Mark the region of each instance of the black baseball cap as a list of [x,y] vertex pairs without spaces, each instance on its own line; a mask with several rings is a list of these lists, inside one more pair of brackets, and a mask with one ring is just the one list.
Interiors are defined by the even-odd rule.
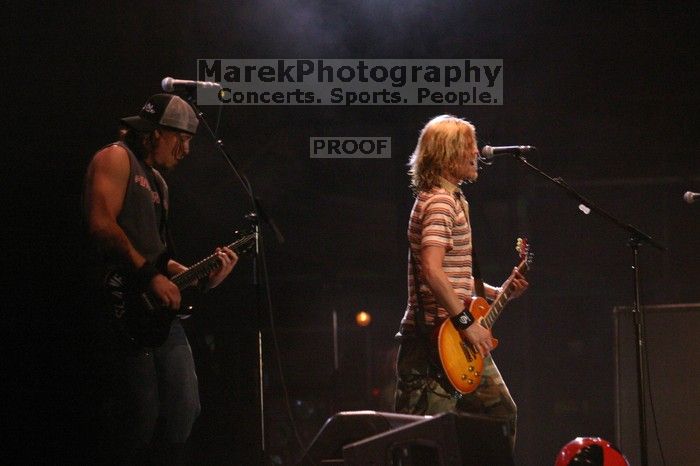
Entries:
[[148,132],[158,128],[166,128],[178,131],[186,132],[195,135],[199,122],[196,115],[190,106],[181,98],[175,95],[162,93],[151,96],[142,108],[139,115],[122,118],[120,121],[127,126],[138,131]]

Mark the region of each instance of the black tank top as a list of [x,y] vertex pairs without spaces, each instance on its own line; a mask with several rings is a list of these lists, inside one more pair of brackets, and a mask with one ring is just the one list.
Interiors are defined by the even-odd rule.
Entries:
[[166,182],[157,170],[148,166],[137,158],[133,152],[123,142],[117,142],[112,145],[118,145],[127,151],[130,162],[130,174],[122,209],[117,218],[117,222],[124,231],[135,249],[149,261],[155,264],[160,256],[167,250],[167,236],[166,227],[168,208],[168,190]]

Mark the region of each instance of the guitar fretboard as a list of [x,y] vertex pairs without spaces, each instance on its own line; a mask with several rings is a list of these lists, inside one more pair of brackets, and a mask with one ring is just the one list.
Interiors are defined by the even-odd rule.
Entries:
[[[490,329],[498,318],[501,312],[505,307],[514,288],[512,281],[509,281],[503,290],[492,303],[488,312],[481,321],[481,325]],[[527,260],[523,259],[518,266],[518,270],[523,276],[529,267]]]
[[[180,290],[192,285],[201,279],[207,276],[213,271],[217,269],[222,265],[217,253],[214,253],[188,268],[188,269],[172,277],[171,281],[177,285]],[[250,233],[231,243],[227,247],[238,254],[243,250],[252,245],[255,240],[255,233]]]

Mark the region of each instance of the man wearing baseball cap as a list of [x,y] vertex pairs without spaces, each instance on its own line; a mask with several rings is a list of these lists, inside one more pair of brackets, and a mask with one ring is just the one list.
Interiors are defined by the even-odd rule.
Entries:
[[[191,107],[180,97],[169,94],[157,94],[150,97],[137,115],[120,119],[124,127],[119,141],[105,146],[94,155],[88,167],[85,182],[84,203],[89,233],[97,249],[102,276],[116,270],[126,276],[127,292],[139,293],[148,292],[164,307],[176,314],[181,304],[180,290],[169,278],[187,269],[174,260],[168,228],[168,186],[159,171],[173,169],[189,152],[189,144],[198,127],[198,119]],[[124,421],[127,431],[121,444],[115,447],[124,456],[116,462],[144,463],[152,453],[151,442],[159,417],[163,425],[164,447],[157,453],[165,464],[179,464],[183,461],[184,447],[200,409],[197,379],[191,350],[179,318],[173,318],[166,342],[157,347],[146,347],[127,339],[112,346],[115,365],[111,374],[115,393],[122,395]],[[214,288],[228,276],[239,258],[228,248],[216,248],[221,267],[211,273],[202,288]],[[118,322],[124,311],[125,303],[109,303],[111,322]]]

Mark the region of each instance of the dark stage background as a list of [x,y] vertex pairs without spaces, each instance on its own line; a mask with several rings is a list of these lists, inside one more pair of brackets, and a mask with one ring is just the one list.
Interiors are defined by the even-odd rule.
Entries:
[[[503,106],[223,107],[219,133],[287,240],[279,245],[266,229],[267,262],[281,365],[300,439],[306,446],[328,416],[339,410],[390,410],[395,331],[405,306],[406,224],[412,202],[405,165],[422,125],[436,114],[453,113],[476,123],[481,145],[532,144],[540,150],[528,160],[565,181],[616,216],[642,229],[669,248],[665,253],[643,246],[641,256],[642,301],[647,304],[698,302],[700,204],[688,205],[680,198],[686,190],[700,191],[697,145],[698,72],[691,34],[698,16],[681,4],[618,6],[597,3],[372,1],[210,2],[103,2],[10,12],[8,71],[16,111],[7,111],[9,139],[16,144],[6,182],[10,212],[7,233],[9,263],[30,266],[8,307],[17,318],[20,375],[12,386],[23,415],[8,418],[11,429],[28,442],[15,443],[24,455],[44,454],[86,462],[99,426],[93,420],[101,410],[90,302],[81,270],[88,260],[79,207],[82,176],[92,153],[116,136],[118,118],[136,113],[165,76],[194,79],[196,58],[503,58],[505,78]],[[495,330],[502,343],[494,355],[520,409],[517,464],[549,465],[561,446],[578,435],[614,438],[613,306],[632,303],[632,255],[625,234],[596,216],[584,216],[563,192],[509,158],[498,160],[466,191],[487,280],[498,285],[515,263],[514,238],[528,235],[536,254],[530,293],[510,305]],[[206,298],[206,310],[187,322],[200,377],[203,411],[192,435],[194,461],[201,464],[250,464],[259,436],[256,366],[257,328],[263,328],[267,441],[270,458],[288,464],[301,453],[288,418],[267,314],[255,315],[250,260],[244,258],[229,281]],[[172,192],[173,227],[181,261],[191,263],[230,239],[249,207],[236,180],[201,132],[188,159],[167,176]],[[308,138],[327,136],[391,136],[392,159],[310,159]],[[339,371],[333,371],[332,311],[339,316]],[[356,328],[353,314],[362,308],[372,313],[371,327]],[[204,108],[213,123],[218,109]]]

